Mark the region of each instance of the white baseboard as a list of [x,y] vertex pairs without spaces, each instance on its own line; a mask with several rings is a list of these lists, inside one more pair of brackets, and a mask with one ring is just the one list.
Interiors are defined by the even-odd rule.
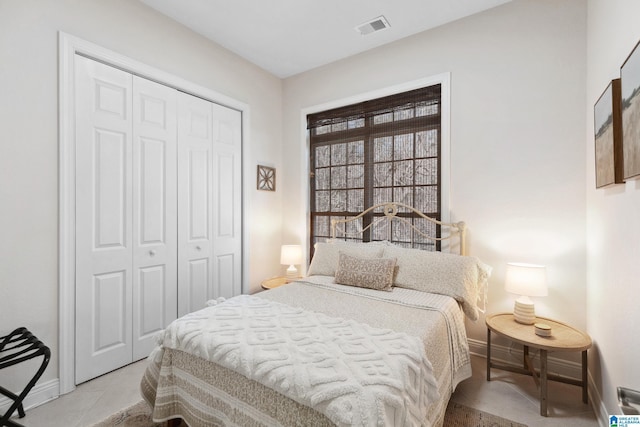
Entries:
[[595,415],[599,425],[604,427],[609,426],[609,415],[605,405],[592,377],[590,372],[588,373],[589,395],[589,399]]
[[[36,384],[26,397],[23,402],[24,409],[27,410],[41,405],[59,397],[59,380],[55,379],[40,384]],[[0,399],[0,415],[5,413],[14,402],[12,399],[3,396]],[[12,416],[17,415],[17,410],[15,411]]]

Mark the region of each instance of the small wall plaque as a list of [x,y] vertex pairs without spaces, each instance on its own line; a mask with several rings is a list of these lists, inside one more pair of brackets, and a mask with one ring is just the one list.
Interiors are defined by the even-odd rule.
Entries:
[[276,187],[276,172],[275,168],[259,165],[257,167],[257,189],[265,191],[275,191]]

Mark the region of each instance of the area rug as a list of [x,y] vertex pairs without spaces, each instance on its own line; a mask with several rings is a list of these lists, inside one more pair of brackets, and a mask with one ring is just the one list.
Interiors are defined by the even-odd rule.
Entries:
[[468,407],[458,403],[450,401],[445,412],[443,427],[528,427],[524,424],[518,423],[492,414]]
[[[453,402],[450,402],[446,410],[444,424],[447,427],[528,427],[524,424],[519,423]],[[154,423],[151,419],[149,406],[143,401],[142,401],[111,416],[92,427],[166,427],[167,423]],[[183,422],[179,427],[187,427]]]

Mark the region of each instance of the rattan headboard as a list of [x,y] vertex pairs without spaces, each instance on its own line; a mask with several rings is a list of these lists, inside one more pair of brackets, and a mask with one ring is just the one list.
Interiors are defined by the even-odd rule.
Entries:
[[[391,241],[391,234],[392,230],[391,223],[394,221],[399,221],[409,227],[412,233],[416,233],[426,239],[435,243],[437,242],[448,241],[457,238],[459,245],[459,252],[462,256],[466,254],[466,226],[464,222],[450,223],[445,223],[429,217],[412,207],[401,203],[393,202],[377,204],[369,208],[356,216],[348,217],[344,219],[333,219],[331,222],[331,238],[348,237],[353,237],[351,233],[346,232],[346,225],[352,221],[356,221],[370,213],[382,209],[383,216],[376,216],[370,224],[354,233],[360,235],[369,229],[379,226],[381,221],[387,226],[387,240]],[[398,215],[399,208],[407,212],[414,213],[426,220],[441,227],[442,237],[432,236],[425,233],[419,229],[410,221],[406,218]]]

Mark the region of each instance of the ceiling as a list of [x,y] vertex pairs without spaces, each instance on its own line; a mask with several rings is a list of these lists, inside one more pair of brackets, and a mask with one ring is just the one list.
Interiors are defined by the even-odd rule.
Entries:
[[[147,5],[177,21],[273,74],[281,78],[285,78],[444,24],[508,2],[509,0],[176,0],[139,0]],[[354,27],[383,15],[389,23],[389,28],[363,36],[356,31]]]

